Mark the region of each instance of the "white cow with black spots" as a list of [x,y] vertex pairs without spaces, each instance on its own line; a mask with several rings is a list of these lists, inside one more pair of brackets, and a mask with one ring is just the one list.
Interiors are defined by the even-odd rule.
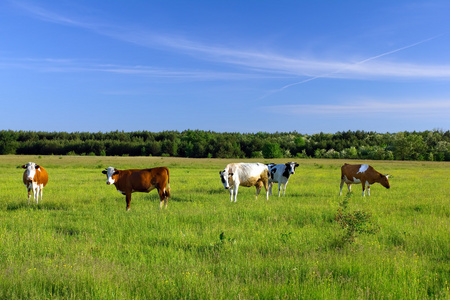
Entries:
[[267,165],[269,169],[270,174],[269,185],[269,194],[272,195],[272,187],[274,183],[278,183],[278,197],[280,197],[281,187],[283,184],[283,196],[285,196],[286,187],[290,177],[293,174],[295,174],[295,168],[299,166],[299,164],[295,162],[289,162],[285,164],[276,164],[272,163]]

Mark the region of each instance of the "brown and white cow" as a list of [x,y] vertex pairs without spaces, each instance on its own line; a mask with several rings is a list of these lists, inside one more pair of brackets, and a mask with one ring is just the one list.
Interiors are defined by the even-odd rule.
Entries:
[[160,198],[160,210],[164,204],[166,208],[170,195],[169,169],[165,167],[160,167],[145,169],[137,169],[119,170],[112,167],[111,167],[101,172],[107,175],[107,185],[114,184],[117,190],[121,193],[126,196],[126,211],[130,210],[131,194],[134,192],[145,192],[147,193],[156,188]]
[[21,166],[24,169],[26,169],[23,174],[23,182],[27,188],[28,194],[28,203],[30,203],[31,193],[33,191],[33,197],[37,204],[39,200],[39,195],[42,201],[43,189],[46,185],[48,181],[48,174],[46,170],[41,166],[32,162],[30,162]]
[[269,197],[268,182],[270,175],[267,165],[259,163],[231,163],[226,166],[224,170],[219,172],[221,179],[225,189],[229,189],[230,193],[230,199],[233,203],[233,194],[235,203],[237,200],[238,189],[240,185],[242,186],[249,187],[256,186],[256,199],[264,185],[266,192],[266,198],[268,201]]
[[388,179],[389,175],[383,175],[375,170],[373,167],[366,164],[359,164],[355,165],[345,164],[341,167],[341,178],[340,191],[339,195],[341,195],[342,189],[345,182],[348,187],[349,193],[351,190],[351,184],[357,184],[361,183],[363,192],[361,196],[365,196],[365,188],[367,184],[367,195],[370,196],[370,185],[375,183],[379,183],[386,188],[389,189],[390,187]]

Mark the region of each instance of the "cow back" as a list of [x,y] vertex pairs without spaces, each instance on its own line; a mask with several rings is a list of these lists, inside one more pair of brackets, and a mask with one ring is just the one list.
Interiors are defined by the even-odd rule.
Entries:
[[241,185],[246,187],[257,186],[261,185],[263,181],[264,182],[268,182],[269,176],[268,168],[266,165],[259,163],[242,163],[237,171],[239,180]]
[[376,182],[382,184],[384,187],[389,188],[389,183],[387,177],[375,170],[372,166],[368,165],[356,165],[344,164],[341,168],[341,178],[344,178],[344,175],[349,181],[353,181],[353,179],[357,179],[363,182],[367,181],[370,185]]
[[146,192],[150,190],[155,187],[165,186],[169,181],[169,170],[165,167],[156,167],[158,168],[144,169],[135,169],[121,170],[117,179],[114,184],[118,190],[125,191],[129,190],[139,192]]
[[370,166],[368,166],[368,168],[363,171],[365,172],[360,172],[362,164],[344,164],[341,168],[341,177],[347,177],[348,179],[357,178],[355,179],[360,179],[363,177],[365,177],[365,175],[369,169],[374,169]]

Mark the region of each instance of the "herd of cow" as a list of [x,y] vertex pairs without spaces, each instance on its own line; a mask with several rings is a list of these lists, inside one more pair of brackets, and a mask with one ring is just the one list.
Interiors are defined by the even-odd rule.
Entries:
[[[236,202],[239,186],[251,187],[256,186],[256,198],[264,185],[266,192],[266,199],[269,200],[269,194],[272,195],[272,185],[278,182],[278,196],[280,196],[282,185],[283,187],[283,196],[285,195],[286,187],[291,175],[295,173],[295,169],[300,164],[293,162],[283,164],[241,163],[231,163],[226,166],[224,170],[219,172],[224,187],[230,191],[230,200]],[[126,209],[130,210],[131,194],[134,192],[149,192],[154,189],[157,189],[160,199],[160,210],[164,204],[166,208],[170,194],[169,169],[165,167],[160,167],[145,169],[138,169],[118,170],[113,167],[109,167],[101,172],[107,176],[107,185],[115,184],[116,190],[126,196]],[[386,188],[390,188],[388,179],[389,175],[384,175],[378,172],[372,167],[366,164],[358,165],[344,164],[341,168],[340,196],[345,182],[350,193],[351,185],[361,183],[363,192],[361,196],[365,196],[366,185],[367,187],[367,194],[370,195],[370,186],[375,183],[379,183]],[[42,200],[43,189],[46,185],[48,181],[48,175],[45,169],[41,166],[35,163],[30,162],[22,166],[25,170],[23,174],[23,182],[27,188],[28,194],[28,204],[30,200],[32,192],[34,199],[38,204],[39,196]]]

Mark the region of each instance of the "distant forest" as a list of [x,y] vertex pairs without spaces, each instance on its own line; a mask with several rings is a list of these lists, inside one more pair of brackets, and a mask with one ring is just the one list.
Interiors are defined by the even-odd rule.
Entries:
[[124,156],[167,156],[201,158],[335,158],[358,159],[450,161],[450,131],[438,130],[419,132],[378,133],[374,132],[356,131],[337,132],[333,134],[321,133],[308,135],[295,132],[283,133],[221,133],[197,130],[152,132],[146,131],[125,132],[121,131],[91,133],[87,132],[42,132],[1,130],[0,135],[0,154],[67,155]]

